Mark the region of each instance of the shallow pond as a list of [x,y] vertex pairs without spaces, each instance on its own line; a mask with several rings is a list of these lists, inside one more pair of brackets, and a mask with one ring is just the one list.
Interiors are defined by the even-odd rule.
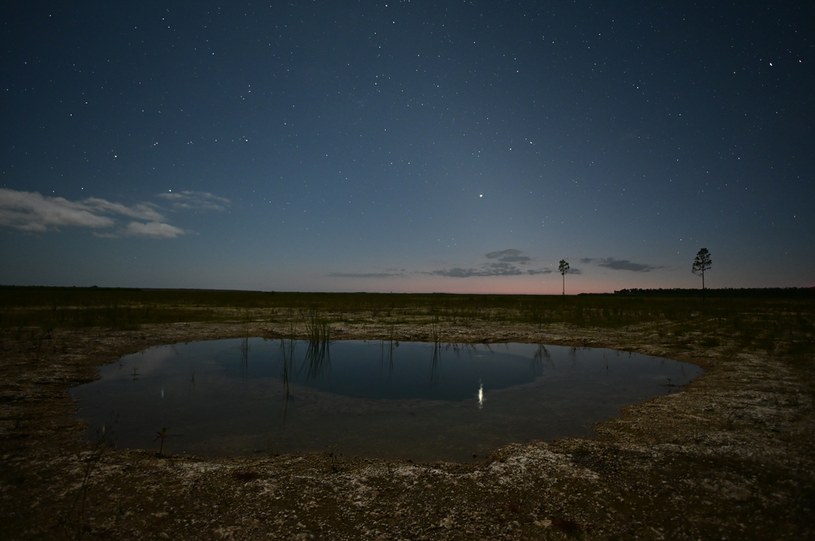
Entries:
[[619,407],[674,391],[703,372],[698,366],[667,359],[611,350],[513,343],[486,345],[364,341],[316,342],[246,338],[208,341],[153,347],[101,368],[101,379],[70,390],[79,405],[79,417],[88,422],[88,439],[104,438],[119,447],[141,448],[215,456],[325,451],[340,454],[424,461],[481,459],[505,443],[590,435],[596,422],[619,415]]

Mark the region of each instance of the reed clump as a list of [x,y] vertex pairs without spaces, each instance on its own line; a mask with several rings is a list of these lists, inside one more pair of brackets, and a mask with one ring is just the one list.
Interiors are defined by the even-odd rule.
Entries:
[[312,312],[306,320],[306,339],[308,344],[305,356],[305,364],[308,377],[311,378],[318,376],[330,364],[330,325],[328,321],[320,316],[317,312]]

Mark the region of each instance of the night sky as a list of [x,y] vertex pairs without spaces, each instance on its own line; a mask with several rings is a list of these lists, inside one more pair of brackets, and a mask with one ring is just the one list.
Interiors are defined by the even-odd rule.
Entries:
[[177,2],[7,2],[2,9],[0,192],[0,284],[334,291],[561,293],[560,258],[570,262],[566,293],[611,291],[634,287],[701,287],[690,267],[699,248],[709,248],[713,263],[705,282],[708,287],[815,286],[815,133],[815,9],[811,2],[530,2],[408,1]]

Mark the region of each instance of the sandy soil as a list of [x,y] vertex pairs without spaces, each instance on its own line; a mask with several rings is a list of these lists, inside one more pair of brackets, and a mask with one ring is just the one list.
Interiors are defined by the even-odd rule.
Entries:
[[509,341],[611,347],[693,362],[707,369],[705,375],[683,389],[625,409],[621,417],[598,425],[596,437],[506,446],[480,464],[387,462],[326,454],[219,459],[156,455],[156,450],[127,451],[82,442],[83,426],[73,418],[75,406],[68,394],[69,387],[95,379],[98,366],[152,345],[247,335],[273,337],[291,333],[292,326],[260,321],[236,324],[179,324],[140,328],[134,331],[7,329],[0,334],[0,539],[569,539],[815,539],[815,364],[809,356],[795,354],[794,344],[775,343],[771,351],[744,350],[723,332],[707,342],[675,331],[669,323],[655,323],[615,330],[525,326],[478,322],[432,329],[409,324],[385,328],[371,320],[332,325],[332,339],[392,337],[401,340],[423,340],[440,331],[442,341],[495,342]]

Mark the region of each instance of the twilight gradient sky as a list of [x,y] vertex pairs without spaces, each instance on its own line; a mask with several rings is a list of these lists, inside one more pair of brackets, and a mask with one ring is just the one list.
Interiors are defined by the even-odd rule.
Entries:
[[631,287],[700,287],[690,268],[698,248],[708,247],[714,264],[705,281],[709,287],[815,286],[815,133],[815,10],[810,2],[359,1],[223,2],[106,2],[11,2],[2,8],[0,195],[0,284],[77,285],[331,291],[560,293],[559,259],[568,259],[567,292],[599,292]]

